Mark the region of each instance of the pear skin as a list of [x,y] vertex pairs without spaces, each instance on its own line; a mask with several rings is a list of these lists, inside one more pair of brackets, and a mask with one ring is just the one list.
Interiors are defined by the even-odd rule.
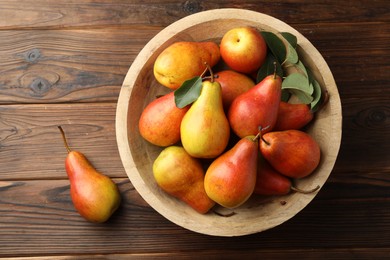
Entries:
[[175,103],[174,96],[174,91],[167,94],[154,100],[146,106],[141,115],[139,121],[139,130],[142,137],[151,143],[158,146],[164,147],[172,145],[180,141],[180,126],[182,119],[190,106],[187,106],[183,108],[178,108]]
[[211,67],[215,66],[220,59],[220,55],[219,46],[213,42],[176,42],[169,46],[159,54],[154,64],[154,75],[157,81],[164,86],[174,90],[180,87],[184,81],[188,80],[196,76],[200,76],[206,68],[205,62]]
[[171,146],[164,149],[155,160],[153,164],[153,171],[154,177],[159,187],[166,192],[184,202],[198,212],[203,214],[208,212],[215,204],[207,195],[204,189],[204,170],[198,159],[191,157],[181,146]]
[[294,129],[298,130],[301,129],[310,122],[312,121],[314,115],[309,106],[305,104],[294,104],[281,101],[280,104],[276,123],[273,129],[274,131],[278,131]]
[[284,195],[288,194],[293,191],[303,194],[309,194],[317,191],[321,187],[318,185],[314,188],[308,190],[304,190],[293,186],[292,180],[289,178],[276,171],[267,161],[263,159],[259,165],[258,164],[256,183],[253,194],[269,196],[272,195]]
[[226,112],[229,108],[234,99],[241,94],[247,91],[255,85],[254,81],[250,77],[245,74],[240,73],[233,70],[224,70],[217,73],[218,77],[215,80],[219,82],[221,86],[222,90],[222,95],[223,105]]
[[284,131],[280,131],[270,132],[263,135],[259,144],[261,153],[263,156],[275,170],[288,177],[295,178],[302,178],[311,174],[319,164],[321,155],[318,143],[308,134],[299,130],[286,130]]
[[219,82],[203,81],[200,95],[184,116],[180,127],[181,139],[184,149],[192,156],[198,158],[214,158],[221,154],[224,151],[228,144],[230,135],[230,127],[223,108],[222,99],[222,91]]
[[246,92],[240,95],[233,100],[228,112],[228,118],[233,132],[241,138],[250,135],[256,135],[260,127],[264,128],[263,133],[271,131],[276,123],[280,100],[281,98],[281,89],[282,79],[276,75],[269,75],[256,85]]
[[257,173],[256,184],[254,190],[254,194],[263,195],[285,195],[290,193],[292,184],[289,178],[279,173],[269,165],[267,161],[263,159],[259,165],[258,164]]
[[70,192],[72,201],[76,209],[82,217],[91,222],[100,223],[107,221],[110,217],[118,208],[121,202],[121,198],[119,190],[116,184],[107,176],[97,171],[83,154],[77,151],[71,151],[66,141],[64,133],[61,127],[59,125],[68,154],[65,161],[65,168],[70,181]]
[[252,194],[255,186],[257,173],[258,143],[254,136],[249,136],[239,140],[232,148],[214,160],[210,165],[206,172],[204,183],[206,192],[209,197],[217,203],[227,208],[235,208],[243,204]]

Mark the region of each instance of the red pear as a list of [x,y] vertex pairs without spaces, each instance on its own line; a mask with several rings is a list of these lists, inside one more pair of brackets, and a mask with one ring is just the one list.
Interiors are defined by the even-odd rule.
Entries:
[[221,86],[222,92],[222,96],[223,106],[226,112],[229,108],[234,99],[241,94],[247,91],[255,85],[254,81],[248,76],[244,74],[237,72],[233,70],[224,70],[217,73],[218,76],[215,80],[219,82]]
[[231,127],[235,134],[242,138],[249,135],[256,135],[258,132],[259,126],[263,127],[263,133],[270,132],[276,123],[281,95],[281,88],[282,80],[278,75],[274,74],[266,77],[259,83],[246,92],[240,95],[236,98],[233,101],[228,112],[228,117]]
[[258,151],[258,142],[256,137],[252,136],[248,136],[239,140],[232,148],[213,161],[206,172],[204,183],[207,195],[214,201],[223,206],[229,208],[234,208],[239,206],[245,202],[250,197],[253,192],[256,181],[256,175]]
[[155,145],[165,147],[177,143],[180,139],[180,125],[183,118],[190,106],[187,106],[183,108],[178,108],[175,103],[174,96],[174,91],[167,94],[154,100],[146,106],[141,115],[139,121],[139,130],[142,137],[146,140]]
[[305,194],[314,192],[318,190],[320,186],[315,187],[314,189],[308,190],[302,190],[297,188],[293,186],[291,179],[281,174],[271,167],[267,161],[263,160],[259,166],[258,166],[256,183],[254,191],[254,194],[263,195],[284,195],[288,194],[292,191],[294,191]]
[[299,130],[309,123],[313,118],[313,113],[308,105],[304,104],[294,104],[281,101],[280,104],[276,123],[273,129],[275,131],[295,129]]
[[113,213],[117,210],[121,202],[121,198],[119,190],[116,184],[107,176],[97,171],[82,153],[77,151],[71,151],[66,140],[64,132],[62,128],[59,125],[58,127],[62,135],[65,146],[68,152],[65,162],[66,171],[70,181],[70,192],[72,201],[78,213],[90,222],[102,223],[108,220]]
[[263,135],[259,144],[261,153],[266,160],[272,165],[272,167],[282,174],[292,178],[302,178],[311,174],[317,167],[320,161],[320,148],[317,142],[308,134],[299,130],[286,130],[284,131],[280,131],[270,132]]

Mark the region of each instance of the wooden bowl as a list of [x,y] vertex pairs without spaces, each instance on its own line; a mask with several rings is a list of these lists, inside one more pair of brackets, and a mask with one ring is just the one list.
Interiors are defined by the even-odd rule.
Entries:
[[263,198],[254,196],[247,202],[238,208],[231,210],[217,206],[207,214],[203,215],[198,213],[182,202],[165,193],[157,186],[152,173],[152,165],[162,148],[151,145],[140,136],[138,128],[138,121],[144,107],[158,95],[168,93],[168,89],[158,84],[153,75],[153,65],[156,58],[167,46],[177,41],[191,41],[220,40],[226,31],[232,28],[242,26],[253,26],[263,30],[275,32],[290,32],[297,37],[299,46],[298,50],[301,61],[311,69],[320,85],[328,91],[330,99],[327,105],[316,116],[308,131],[318,142],[321,148],[322,158],[319,166],[313,174],[296,182],[297,186],[303,189],[310,189],[318,185],[323,186],[331,172],[336,160],[341,140],[342,118],[340,101],[337,87],[331,72],[322,56],[310,42],[297,31],[282,21],[261,13],[239,9],[220,9],[201,12],[184,18],[165,28],[146,44],[129,69],[122,86],[117,106],[116,123],[116,130],[118,146],[122,162],[129,178],[136,189],[146,202],[164,217],[182,227],[199,233],[217,236],[240,236],[263,231],[276,226],[290,219],[304,208],[315,197],[316,193],[308,194],[292,193],[288,195]]

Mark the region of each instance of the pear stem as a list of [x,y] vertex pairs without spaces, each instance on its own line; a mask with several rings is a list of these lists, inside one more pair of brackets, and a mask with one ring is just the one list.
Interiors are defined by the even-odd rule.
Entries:
[[206,72],[209,71],[209,67],[207,63],[208,62],[204,62],[205,66],[206,66],[205,70],[201,73],[200,77],[203,78]]
[[292,186],[291,185],[291,190],[301,193],[306,194],[312,193],[318,190],[320,187],[318,184],[316,187],[310,190],[302,190],[296,187]]
[[261,132],[259,131],[256,136],[251,140],[254,142],[256,142],[261,136]]
[[265,144],[270,145],[270,143],[268,142],[263,138],[262,131],[268,128],[269,128],[269,124],[268,126],[264,128],[261,126],[258,127],[258,129],[259,133],[257,134],[255,138],[258,136],[259,136],[259,137]]
[[214,80],[214,74],[211,68],[208,64],[206,64],[207,68],[208,69],[210,73],[210,78],[211,76],[210,80],[213,84]]
[[64,142],[65,148],[66,148],[68,153],[72,152],[71,151],[71,150],[68,144],[66,139],[65,134],[61,126],[58,126],[58,127],[60,131]]

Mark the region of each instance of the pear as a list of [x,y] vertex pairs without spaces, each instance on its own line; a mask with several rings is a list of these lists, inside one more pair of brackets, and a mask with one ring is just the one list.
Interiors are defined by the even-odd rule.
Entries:
[[65,162],[66,171],[70,181],[70,192],[72,201],[76,209],[82,217],[91,222],[100,223],[107,221],[110,217],[118,208],[121,202],[121,198],[119,190],[117,186],[110,178],[96,170],[82,153],[75,151],[71,151],[67,143],[63,129],[59,125],[58,127],[62,135],[65,146],[68,152]]
[[212,67],[217,64],[220,59],[220,55],[219,46],[213,42],[189,42],[184,41],[180,42],[175,42],[162,51],[157,58],[154,64],[154,75],[157,81],[164,86],[173,89],[177,89],[182,85],[184,81],[188,80],[196,76],[200,76],[206,68],[206,64]]
[[198,212],[203,214],[208,212],[215,204],[207,195],[204,188],[204,170],[199,160],[190,156],[184,149],[183,147],[177,146],[169,146],[162,151],[153,163],[153,171],[154,177],[159,187],[166,192],[184,202],[194,209]]
[[261,153],[265,159],[269,162],[272,167],[285,176],[293,178],[302,178],[311,174],[317,167],[320,161],[320,148],[317,142],[308,134],[299,130],[286,130],[284,131],[280,131],[270,132],[263,135],[259,144]]
[[174,96],[174,91],[167,94],[154,100],[146,106],[141,115],[139,121],[139,130],[142,137],[146,140],[155,145],[164,147],[172,145],[180,141],[180,126],[182,119],[190,106],[187,106],[183,108],[178,108],[175,103]]
[[245,74],[237,72],[233,70],[223,70],[217,73],[218,76],[215,80],[219,82],[221,86],[222,90],[222,95],[223,105],[226,112],[229,108],[234,99],[241,94],[247,91],[255,85],[254,81],[250,77]]
[[241,139],[229,150],[222,154],[211,163],[206,172],[204,183],[206,192],[209,197],[217,203],[227,208],[234,208],[239,206],[246,202],[253,192],[256,181],[256,175],[258,152],[258,142],[256,137],[252,136],[248,136]]
[[221,154],[225,149],[229,141],[230,133],[230,126],[224,111],[222,101],[222,93],[220,85],[217,81],[207,81],[202,82],[201,92],[198,98],[191,106],[183,118],[180,127],[181,139],[183,147],[191,156],[199,158],[214,158]]
[[273,129],[274,131],[278,131],[294,129],[298,130],[302,128],[310,122],[313,118],[313,113],[308,105],[304,104],[297,104],[289,103],[281,101],[280,104],[276,123]]
[[293,186],[291,179],[281,174],[271,167],[267,161],[261,159],[261,164],[258,165],[256,183],[254,190],[254,194],[263,195],[284,195],[288,194],[293,191],[306,194],[314,192],[318,190],[321,186],[317,186],[310,190],[303,190]]
[[266,76],[263,80],[246,92],[240,95],[233,100],[228,112],[228,118],[233,132],[241,138],[250,135],[256,135],[260,126],[263,128],[263,133],[271,131],[276,123],[280,100],[281,98],[281,88],[282,80],[277,74]]

